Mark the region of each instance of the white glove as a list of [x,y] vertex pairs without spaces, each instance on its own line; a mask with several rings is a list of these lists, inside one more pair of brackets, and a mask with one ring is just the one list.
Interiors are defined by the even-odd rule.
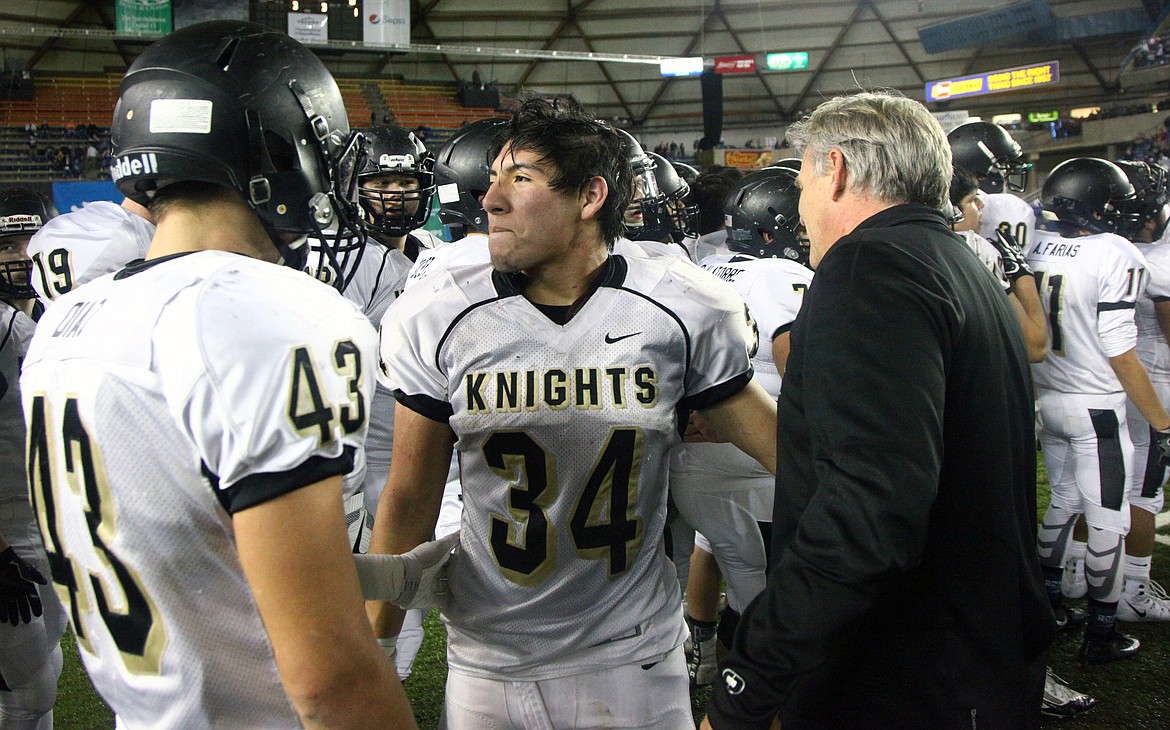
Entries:
[[371,554],[354,554],[363,596],[366,600],[386,601],[406,609],[427,609],[446,592],[446,579],[443,571],[459,542],[459,530],[441,539],[421,544],[405,554],[399,555]]

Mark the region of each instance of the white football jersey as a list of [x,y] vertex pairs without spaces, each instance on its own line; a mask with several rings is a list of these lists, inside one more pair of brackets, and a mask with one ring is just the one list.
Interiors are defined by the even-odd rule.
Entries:
[[623,237],[619,237],[612,248],[612,252],[625,256],[648,257],[670,256],[682,258],[690,262],[691,260],[687,250],[681,246],[671,243],[666,243],[650,240],[636,241]]
[[981,219],[980,235],[990,240],[997,230],[1005,230],[1013,234],[1023,250],[1028,249],[1036,234],[1036,218],[1034,209],[1025,201],[1009,193],[988,194],[980,192],[979,196],[984,203]]
[[[789,329],[800,309],[804,295],[814,275],[811,270],[795,261],[777,258],[758,259],[749,255],[728,253],[710,256],[701,262],[702,268],[731,285],[744,301],[752,321],[756,340],[751,361],[757,381],[774,400],[779,395],[782,379],[773,355],[772,343],[775,338]],[[676,450],[671,467],[691,471],[710,471],[726,474],[771,478],[771,474],[755,460],[731,443],[682,443]],[[711,489],[718,489],[720,479],[714,478],[707,483]]]
[[118,270],[130,262],[145,257],[155,230],[154,224],[112,202],[96,200],[75,211],[63,214],[47,222],[30,240],[27,251],[34,264],[32,283],[40,301],[46,306],[75,287],[101,276]]
[[1011,285],[1004,272],[1002,258],[997,248],[983,236],[972,231],[957,232],[984,265],[997,279],[1005,291],[1010,291]]
[[0,505],[21,502],[28,504],[28,492],[24,457],[25,437],[25,427],[21,403],[19,385],[20,368],[36,325],[31,318],[4,302],[0,301]]
[[1147,274],[1144,258],[1134,245],[1117,235],[1106,233],[1067,239],[1049,231],[1039,231],[1027,254],[1027,261],[1035,273],[1040,296],[1049,324],[1049,354],[1045,361],[1032,365],[1036,387],[1072,394],[1100,394],[1122,392],[1122,387],[1107,359],[1135,348],[1137,336],[1134,314],[1136,303],[1144,291]]
[[488,247],[488,235],[478,233],[471,233],[458,241],[444,242],[430,249],[421,252],[409,273],[404,288],[409,288],[427,276],[432,269],[479,264],[490,263],[490,253]]
[[676,407],[708,408],[739,391],[750,380],[749,331],[742,302],[734,291],[679,257],[629,258],[613,254],[598,277],[595,289],[566,325],[556,324],[523,296],[511,278],[485,265],[439,268],[396,300],[382,322],[381,350],[387,381],[400,403],[436,420],[449,422],[456,435],[464,502],[460,550],[449,565],[449,593],[443,607],[451,666],[471,675],[528,681],[565,676],[661,655],[679,645],[685,636],[677,579],[663,547],[668,452],[679,440]]
[[1136,246],[1146,259],[1148,278],[1145,296],[1138,298],[1136,311],[1137,339],[1138,354],[1152,381],[1170,382],[1170,347],[1160,326],[1155,311],[1155,302],[1170,301],[1170,246],[1163,244],[1137,243]]
[[71,611],[80,652],[95,686],[126,728],[299,727],[299,720],[282,687],[272,649],[236,553],[231,514],[348,470],[366,432],[366,412],[374,380],[376,333],[362,314],[328,287],[298,272],[229,252],[205,251],[140,262],[74,290],[45,312],[27,354],[20,386],[29,436],[31,490],[59,594]]

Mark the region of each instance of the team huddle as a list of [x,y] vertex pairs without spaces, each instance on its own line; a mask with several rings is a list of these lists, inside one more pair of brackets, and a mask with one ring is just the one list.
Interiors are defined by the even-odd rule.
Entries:
[[[819,507],[814,491],[784,480],[849,470],[822,457],[805,471],[801,453],[838,437],[798,419],[818,417],[816,357],[848,247],[828,239],[830,205],[853,196],[889,202],[857,230],[887,231],[907,222],[942,253],[913,291],[967,299],[945,358],[962,364],[974,340],[1005,360],[980,376],[1016,379],[999,423],[1016,459],[987,493],[1009,504],[984,526],[1019,579],[1009,600],[988,590],[988,604],[1008,604],[1024,638],[985,663],[970,658],[958,716],[925,701],[916,711],[934,727],[966,726],[1035,727],[1041,713],[1072,717],[1097,704],[1044,669],[1052,629],[1084,629],[1080,662],[1099,665],[1137,655],[1141,647],[1114,622],[1170,620],[1170,601],[1150,577],[1154,527],[1170,459],[1170,257],[1166,173],[1155,166],[1078,157],[1055,168],[1044,183],[1038,212],[1018,196],[1029,169],[1016,142],[999,126],[971,121],[945,135],[918,103],[862,93],[842,115],[889,107],[939,155],[925,192],[884,194],[845,140],[825,147],[818,112],[792,135],[801,155],[746,174],[669,162],[571,101],[524,97],[513,117],[468,123],[436,152],[397,126],[351,131],[338,87],[320,60],[290,37],[251,23],[213,20],[175,32],[144,50],[125,74],[111,127],[121,205],[98,202],[61,215],[43,195],[17,188],[0,191],[0,437],[7,466],[0,477],[0,722],[51,728],[64,627],[71,624],[86,671],[123,728],[415,727],[404,685],[422,641],[422,617],[436,605],[448,630],[443,728],[695,728],[690,689],[714,684],[709,727],[837,727],[828,688],[840,681],[831,648],[849,634],[816,635],[817,581],[835,570],[792,568],[819,526],[796,521]],[[923,550],[858,586],[857,616],[882,603],[881,581],[916,575],[933,545],[922,514]],[[809,619],[810,640],[793,653],[765,648],[786,635],[784,591]],[[1052,503],[1035,531],[1035,438],[1039,438],[1052,487]],[[940,445],[938,502],[950,500]],[[450,241],[424,229],[435,209]],[[847,558],[835,577],[850,593]],[[828,372],[874,364],[825,363]],[[897,255],[920,256],[917,238]],[[1065,604],[1087,595],[1087,612]]]

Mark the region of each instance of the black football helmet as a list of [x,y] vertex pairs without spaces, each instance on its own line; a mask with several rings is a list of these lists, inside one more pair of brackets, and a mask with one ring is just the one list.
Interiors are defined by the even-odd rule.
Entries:
[[1135,240],[1149,221],[1155,222],[1151,238],[1155,241],[1160,240],[1170,219],[1170,196],[1167,189],[1167,173],[1162,167],[1141,161],[1122,160],[1115,163],[1125,174],[1135,189],[1136,199],[1130,211],[1138,216],[1135,220],[1127,221],[1117,232],[1128,239]]
[[0,190],[0,298],[7,301],[36,298],[37,294],[31,284],[33,265],[25,250],[28,239],[49,220],[57,216],[58,212],[53,202],[43,195],[27,188],[9,187]]
[[953,161],[976,175],[981,191],[991,194],[1002,193],[1006,182],[1008,189],[1018,192],[1024,191],[1027,181],[1027,174],[1033,165],[1023,161],[1023,154],[1019,145],[1008,132],[998,125],[981,121],[974,121],[958,125],[947,136],[952,152]]
[[490,118],[469,123],[458,130],[439,151],[434,167],[439,205],[438,213],[441,221],[448,227],[453,239],[462,238],[464,229],[484,233],[488,232],[487,214],[480,203],[490,184],[489,173],[492,162],[491,152],[509,122],[501,118]]
[[1124,229],[1138,219],[1138,214],[1133,212],[1137,198],[1134,188],[1121,168],[1109,161],[1096,158],[1082,157],[1068,160],[1058,165],[1049,173],[1041,192],[1042,215],[1046,221],[1057,224],[1057,228],[1063,231],[1087,230],[1095,233],[1114,232]]
[[[357,262],[365,241],[356,200],[357,172],[361,169],[364,146],[361,135],[350,131],[341,93],[329,71],[311,51],[285,34],[258,24],[240,21],[209,21],[181,29],[148,46],[132,64],[123,78],[110,135],[116,157],[110,173],[122,194],[145,206],[156,191],[177,182],[194,181],[219,185],[238,192],[256,213],[287,266],[304,268],[307,236],[322,240],[328,260],[338,272]],[[353,274],[336,278],[340,290]]]
[[669,222],[664,219],[666,197],[659,189],[655,171],[657,164],[643,149],[638,141],[625,130],[614,128],[625,144],[633,175],[633,194],[625,212],[625,236],[632,240],[661,240],[669,229]]
[[798,157],[793,157],[789,158],[784,158],[773,162],[767,167],[772,168],[787,168],[799,173],[802,165],[802,158]]
[[[369,226],[376,232],[392,237],[400,237],[424,225],[429,218],[436,187],[434,174],[435,158],[412,132],[399,127],[388,126],[365,130],[366,148],[365,164],[358,175],[358,190],[359,202]],[[376,178],[384,175],[400,175],[415,178],[419,184],[418,190],[387,190],[371,185]],[[413,204],[414,212],[408,212]]]
[[670,161],[671,166],[675,169],[676,173],[686,182],[689,187],[693,188],[700,175],[699,171],[694,167],[686,163],[679,161]]
[[[762,258],[785,258],[808,266],[808,243],[798,236],[802,231],[798,207],[801,192],[796,185],[797,172],[787,168],[766,168],[742,179],[729,195],[725,207],[728,231],[726,244],[730,250]],[[770,243],[763,237],[766,231],[773,239]]]

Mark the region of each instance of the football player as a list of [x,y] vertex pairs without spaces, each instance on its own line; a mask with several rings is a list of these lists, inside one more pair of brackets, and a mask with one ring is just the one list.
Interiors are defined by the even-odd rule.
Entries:
[[[951,226],[956,233],[960,234],[1008,294],[1021,326],[1030,362],[1041,362],[1047,356],[1048,330],[1044,310],[1039,298],[1034,274],[1028,266],[1022,251],[1018,250],[1011,239],[997,234],[997,246],[979,234],[983,204],[974,175],[957,164],[954,168],[949,195],[954,211]],[[1096,699],[1073,689],[1048,667],[1041,709],[1042,714],[1060,717],[1072,717],[1092,709],[1099,703]],[[1010,282],[1006,270],[1012,270]]]
[[104,201],[93,201],[78,209],[58,216],[34,235],[29,243],[28,252],[34,266],[33,286],[41,303],[46,306],[59,297],[76,287],[103,275],[117,271],[131,261],[144,258],[155,230],[154,218],[145,207],[127,197],[120,204]]
[[399,681],[374,640],[361,601],[363,593],[346,538],[340,484],[365,436],[377,336],[365,317],[334,290],[304,276],[305,238],[312,234],[328,244],[358,235],[352,197],[362,137],[350,132],[340,90],[323,64],[299,42],[261,25],[235,21],[211,21],[186,27],[150,45],[131,65],[121,85],[112,128],[119,191],[148,208],[159,223],[145,259],[77,288],[47,311],[27,353],[21,385],[27,429],[30,488],[57,589],[67,601],[83,662],[99,692],[125,727],[190,728],[356,724],[413,728],[414,720]]
[[1140,641],[1116,630],[1115,616],[1122,588],[1122,554],[1124,537],[1130,526],[1128,499],[1133,452],[1126,416],[1127,397],[1156,431],[1153,441],[1163,455],[1170,446],[1170,416],[1160,401],[1137,354],[1134,309],[1147,283],[1145,257],[1129,242],[1115,233],[1136,193],[1124,174],[1114,163],[1094,158],[1074,158],[1056,166],[1045,181],[1041,197],[1047,230],[1038,232],[1026,258],[1036,275],[1050,329],[1050,355],[1033,367],[1041,425],[1040,438],[1052,490],[1051,502],[1043,518],[1037,540],[1046,588],[1059,623],[1070,629],[1085,618],[1062,605],[1061,586],[1065,550],[1078,512],[1083,512],[1087,526],[1088,621],[1078,660],[1088,664],[1100,664],[1137,655]]
[[1033,273],[1027,264],[1023,251],[1014,239],[999,230],[993,231],[994,243],[979,234],[981,226],[984,203],[980,196],[975,177],[956,163],[950,188],[950,201],[958,213],[958,218],[952,222],[952,229],[961,236],[1001,283],[1008,295],[1023,332],[1030,362],[1040,362],[1048,355],[1048,328]]
[[[632,177],[620,136],[569,100],[528,99],[520,105],[493,160],[483,208],[488,213],[490,264],[438,269],[394,302],[382,323],[381,355],[396,398],[395,457],[375,522],[371,551],[400,552],[431,536],[452,449],[459,449],[464,505],[461,545],[448,574],[450,590],[442,607],[448,630],[447,728],[586,727],[694,728],[682,644],[685,633],[677,582],[663,548],[668,452],[678,441],[676,407],[691,406],[768,468],[775,458],[775,406],[752,377],[746,349],[750,332],[736,293],[680,257],[636,258],[610,254],[609,247],[621,233]],[[378,619],[393,627],[399,618],[387,610]]]
[[[1162,168],[1134,160],[1116,163],[1134,186],[1136,198],[1131,211],[1134,215],[1118,232],[1133,242],[1147,261],[1148,284],[1136,307],[1137,352],[1162,403],[1170,403],[1170,348],[1167,337],[1170,327],[1170,246],[1152,242],[1160,240],[1167,221],[1166,174]],[[1154,517],[1162,510],[1167,470],[1162,464],[1158,450],[1152,447],[1151,427],[1131,400],[1128,405],[1127,419],[1135,453],[1130,493],[1130,528],[1125,540],[1124,584],[1116,615],[1122,621],[1170,621],[1170,600],[1159,584],[1151,580],[1150,574],[1156,526]]]
[[947,135],[954,163],[976,175],[984,205],[981,227],[978,232],[989,241],[995,242],[997,231],[1015,240],[1021,250],[1026,250],[1035,232],[1036,222],[1035,213],[1030,205],[1011,192],[1020,193],[1025,190],[1031,164],[1023,161],[1023,153],[1018,143],[1001,126],[988,122],[974,121],[958,125]]
[[30,236],[58,213],[52,203],[43,195],[24,188],[0,189],[0,463],[0,605],[0,727],[48,730],[53,727],[53,710],[62,663],[60,640],[66,624],[66,616],[55,591],[48,585],[49,563],[29,501],[24,460],[25,427],[18,384],[20,367],[36,325],[30,315],[39,314],[36,293],[30,285],[32,267],[26,249]]
[[[778,396],[788,349],[788,331],[800,308],[804,293],[813,277],[807,265],[807,246],[800,240],[799,195],[795,171],[776,168],[755,179],[745,178],[729,197],[725,213],[729,223],[727,243],[732,252],[707,257],[700,266],[733,287],[745,302],[754,326],[751,361],[756,377],[772,400]],[[673,451],[670,470],[670,492],[683,520],[705,538],[726,582],[727,606],[718,629],[728,647],[740,612],[764,588],[775,484],[773,476],[765,467],[729,443],[684,443]],[[716,606],[700,599],[719,592],[697,588],[705,576],[692,568],[687,594],[687,608],[693,630],[694,647],[689,667],[692,683],[704,686],[714,680],[716,667]]]
[[436,191],[439,204],[438,214],[448,233],[450,241],[423,252],[410,272],[406,284],[407,288],[420,280],[435,266],[486,263],[489,259],[487,251],[488,218],[480,202],[489,185],[488,174],[490,148],[506,123],[505,119],[489,118],[470,123],[461,128],[440,150],[435,163]]

